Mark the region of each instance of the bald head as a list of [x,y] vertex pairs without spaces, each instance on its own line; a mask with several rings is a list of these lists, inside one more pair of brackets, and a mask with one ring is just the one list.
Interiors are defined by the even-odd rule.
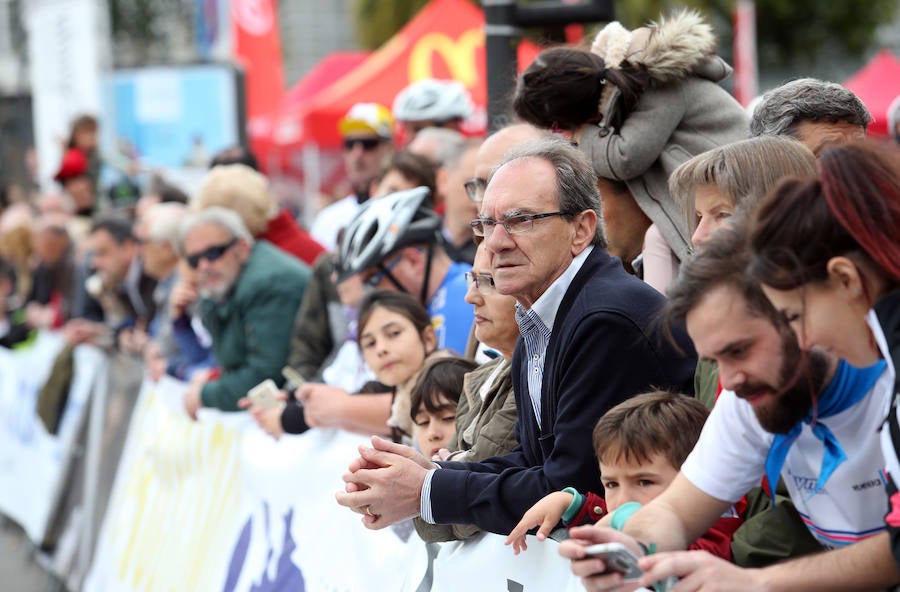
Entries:
[[538,140],[548,136],[549,132],[535,127],[529,124],[522,123],[508,126],[498,131],[486,139],[479,150],[476,159],[475,177],[487,181],[493,170],[504,161],[504,157],[510,150],[529,141]]

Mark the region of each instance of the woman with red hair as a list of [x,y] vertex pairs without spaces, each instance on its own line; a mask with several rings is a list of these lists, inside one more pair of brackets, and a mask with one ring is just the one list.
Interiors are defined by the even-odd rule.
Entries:
[[[868,141],[838,146],[825,151],[820,158],[818,180],[786,180],[767,196],[752,215],[750,222],[751,275],[760,281],[767,296],[793,327],[803,348],[822,347],[858,367],[869,366],[884,357],[895,379],[894,393],[898,392],[897,369],[900,364],[900,150]],[[889,507],[885,518],[895,562],[900,566],[900,495],[896,486],[900,479],[900,416],[895,395],[881,436],[888,477]]]

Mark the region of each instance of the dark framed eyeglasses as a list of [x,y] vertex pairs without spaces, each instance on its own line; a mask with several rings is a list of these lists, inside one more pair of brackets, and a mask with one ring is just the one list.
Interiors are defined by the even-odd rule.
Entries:
[[485,273],[466,272],[465,277],[468,290],[474,286],[481,294],[487,295],[495,293],[495,284],[491,274]]
[[532,230],[535,220],[556,216],[563,216],[568,215],[562,211],[534,214],[527,214],[512,216],[499,221],[489,218],[481,218],[471,221],[470,224],[476,237],[486,238],[490,236],[497,225],[502,225],[508,234],[517,234],[527,232]]
[[479,202],[483,201],[484,194],[487,183],[484,179],[478,178],[474,178],[465,182],[464,186],[468,196],[473,202]]
[[361,145],[364,151],[368,152],[374,150],[381,144],[382,140],[379,138],[345,138],[343,142],[344,150],[349,152],[353,150],[356,145]]
[[229,242],[219,245],[213,245],[204,250],[199,253],[187,255],[185,258],[189,266],[193,269],[197,269],[200,263],[200,261],[204,259],[211,263],[216,261],[221,258],[224,254],[238,242],[239,238],[232,238]]
[[396,267],[402,258],[402,255],[398,255],[394,260],[386,265],[379,264],[380,271],[374,274],[365,280],[365,284],[372,288],[376,288],[385,276],[389,276],[391,271]]

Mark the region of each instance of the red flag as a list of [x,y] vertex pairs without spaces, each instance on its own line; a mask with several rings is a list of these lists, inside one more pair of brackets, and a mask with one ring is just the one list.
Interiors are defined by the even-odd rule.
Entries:
[[248,127],[248,133],[252,144],[271,135],[272,120],[284,93],[283,68],[275,0],[231,0],[231,21],[234,57],[244,66]]

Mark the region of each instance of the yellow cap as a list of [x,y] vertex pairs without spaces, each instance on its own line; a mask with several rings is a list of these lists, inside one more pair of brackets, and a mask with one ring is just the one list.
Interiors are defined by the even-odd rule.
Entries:
[[385,106],[375,103],[358,103],[353,105],[346,115],[339,121],[339,131],[343,137],[366,134],[374,134],[387,139],[392,138],[394,121],[391,112]]

